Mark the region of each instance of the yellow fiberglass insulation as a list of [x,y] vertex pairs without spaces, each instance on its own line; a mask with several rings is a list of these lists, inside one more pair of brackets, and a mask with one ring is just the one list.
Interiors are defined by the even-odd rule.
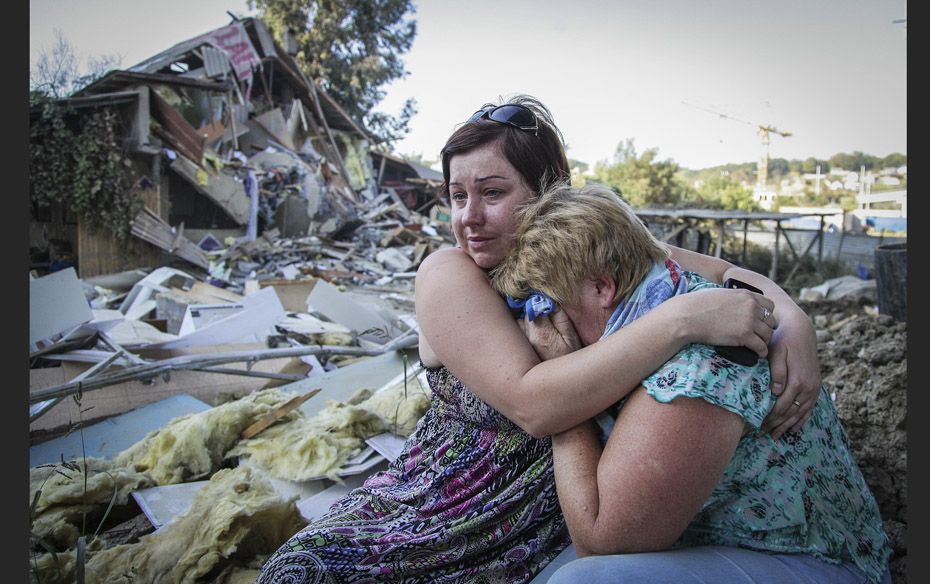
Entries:
[[144,536],[136,543],[119,545],[94,554],[86,565],[87,582],[106,584],[146,584],[210,582],[231,564],[253,564],[256,556],[266,557],[280,546],[287,538],[305,525],[293,500],[284,500],[274,489],[268,480],[259,476],[246,467],[219,470],[197,494],[189,510],[168,524],[158,532]]
[[405,385],[403,381],[375,393],[369,398],[363,402],[359,406],[380,416],[388,422],[387,430],[401,436],[408,436],[412,433],[421,417],[425,414],[430,404],[429,392],[421,387],[416,377],[412,377]]
[[410,432],[429,406],[429,400],[423,392],[408,391],[404,398],[404,385],[400,385],[372,394],[370,390],[361,390],[344,403],[330,401],[325,409],[312,418],[303,418],[273,426],[251,439],[241,441],[229,452],[228,457],[247,455],[250,462],[276,478],[294,481],[304,481],[325,476],[333,480],[339,480],[336,474],[346,461],[360,452],[365,445],[365,438],[397,428]]
[[37,554],[30,558],[30,571],[31,575],[30,582],[39,582],[43,584],[71,584],[75,582],[76,550],[70,550],[54,554],[48,553]]
[[[61,464],[36,466],[30,469],[30,503],[36,502],[31,530],[34,535],[62,548],[72,547],[79,536],[81,525],[92,532],[112,501],[115,506],[126,505],[132,491],[153,486],[154,482],[148,475],[137,472],[130,468],[117,467],[109,460],[98,458],[88,458]],[[87,471],[85,483],[85,463]]]
[[241,441],[229,452],[228,457],[246,455],[254,465],[263,469],[276,478],[298,481],[303,481],[326,476],[337,481],[336,473],[346,460],[359,453],[364,446],[364,438],[383,432],[386,428],[386,423],[382,418],[359,407],[331,401],[325,409],[312,418],[304,418],[270,427],[253,438]]
[[227,452],[239,439],[239,435],[244,429],[294,396],[275,388],[252,393],[234,401],[217,406],[203,412],[179,417],[170,421],[164,428],[151,432],[144,438],[115,457],[114,463],[148,473],[158,485],[174,484],[203,478],[218,470]]

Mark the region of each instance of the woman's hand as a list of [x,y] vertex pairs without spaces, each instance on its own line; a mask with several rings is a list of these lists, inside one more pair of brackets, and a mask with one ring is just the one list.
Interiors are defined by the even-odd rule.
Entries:
[[776,332],[770,345],[769,360],[772,381],[771,390],[779,398],[763,423],[762,432],[769,432],[774,439],[780,438],[784,433],[797,431],[810,417],[820,393],[821,381],[819,361],[817,357],[817,341],[813,325],[807,315],[797,308],[797,313],[784,317],[782,324]]
[[772,300],[762,295],[742,289],[713,288],[701,290],[673,297],[664,304],[675,303],[679,314],[677,320],[684,329],[684,336],[688,342],[698,342],[712,345],[733,346],[745,346],[764,358],[768,356],[770,343],[775,328],[778,324],[773,312],[775,306]]
[[517,322],[541,360],[546,361],[572,352],[579,349],[582,345],[571,321],[563,310],[557,309],[550,315],[537,317],[534,321],[529,321],[527,317]]

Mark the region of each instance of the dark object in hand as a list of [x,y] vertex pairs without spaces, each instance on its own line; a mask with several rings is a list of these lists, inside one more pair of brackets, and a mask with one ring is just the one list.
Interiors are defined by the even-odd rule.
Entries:
[[[758,360],[758,356],[755,352],[748,348],[743,346],[714,346],[717,354],[735,363],[746,366],[752,366],[756,364]],[[762,294],[761,290],[747,283],[732,278],[728,278],[724,283],[724,288],[743,288],[757,293]]]

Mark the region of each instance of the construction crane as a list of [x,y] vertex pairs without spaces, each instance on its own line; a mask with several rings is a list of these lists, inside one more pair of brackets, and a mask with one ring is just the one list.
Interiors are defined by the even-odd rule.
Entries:
[[757,165],[757,190],[761,192],[765,190],[767,179],[767,174],[769,158],[769,154],[770,134],[776,134],[785,137],[789,137],[793,133],[781,131],[771,125],[764,125],[740,119],[733,116],[704,107],[683,101],[680,103],[717,115],[717,116],[756,127],[758,133],[761,137],[763,148],[763,153]]

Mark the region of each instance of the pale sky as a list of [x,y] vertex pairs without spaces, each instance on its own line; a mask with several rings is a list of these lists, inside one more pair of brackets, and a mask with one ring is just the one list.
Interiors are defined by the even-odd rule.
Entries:
[[[764,124],[794,134],[789,137],[771,136],[770,156],[790,159],[827,158],[839,152],[860,151],[877,156],[906,152],[906,25],[892,21],[906,18],[906,0],[614,0],[576,0],[557,2],[538,0],[415,0],[418,32],[411,50],[404,57],[409,75],[390,86],[381,110],[396,114],[405,98],[416,97],[419,111],[411,123],[411,134],[395,146],[400,153],[417,153],[434,160],[449,134],[484,102],[515,93],[531,93],[548,105],[568,144],[570,157],[590,164],[611,158],[619,142],[632,137],[638,150],[657,147],[660,159],[670,159],[687,168],[756,161],[763,148],[753,125]],[[250,15],[246,0],[30,0],[30,65],[40,50],[52,48],[54,29],[60,30],[82,59],[113,54],[121,57],[125,69],[176,43],[229,23],[228,10],[240,15]],[[753,123],[747,125],[682,103],[686,102]]]

